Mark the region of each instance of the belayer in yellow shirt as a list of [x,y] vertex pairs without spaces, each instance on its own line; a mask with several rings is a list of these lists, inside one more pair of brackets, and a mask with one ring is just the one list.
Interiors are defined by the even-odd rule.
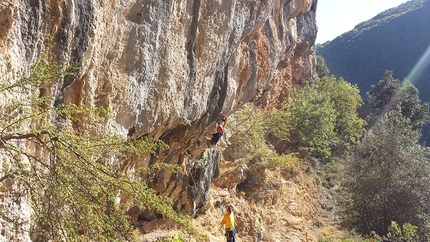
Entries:
[[236,230],[234,224],[235,220],[234,216],[234,212],[235,208],[234,205],[230,204],[227,207],[227,211],[223,218],[221,222],[221,225],[225,225],[225,229],[226,231],[225,235],[227,239],[227,242],[235,242],[235,238]]

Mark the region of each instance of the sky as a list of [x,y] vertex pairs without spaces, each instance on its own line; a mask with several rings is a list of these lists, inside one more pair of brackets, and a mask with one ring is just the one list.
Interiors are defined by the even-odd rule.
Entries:
[[408,0],[318,0],[316,16],[318,31],[316,43],[321,44],[327,41],[332,40],[338,36],[353,29],[357,24],[370,19],[379,13],[391,8],[396,7]]

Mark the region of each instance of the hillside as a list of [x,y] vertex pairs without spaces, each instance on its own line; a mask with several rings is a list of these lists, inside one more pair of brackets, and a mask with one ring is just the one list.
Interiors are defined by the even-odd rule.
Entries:
[[365,22],[359,24],[352,30],[338,37],[333,40],[317,46],[317,54],[323,56],[331,73],[338,77],[342,77],[346,80],[359,86],[362,96],[370,89],[370,85],[377,83],[382,77],[386,70],[393,70],[395,78],[402,80],[407,77],[413,82],[420,92],[420,98],[424,101],[429,102],[430,98],[427,94],[430,90],[430,81],[429,54],[430,30],[428,27],[430,23],[430,1],[426,0],[411,0],[395,8],[390,9],[379,14],[373,18]]

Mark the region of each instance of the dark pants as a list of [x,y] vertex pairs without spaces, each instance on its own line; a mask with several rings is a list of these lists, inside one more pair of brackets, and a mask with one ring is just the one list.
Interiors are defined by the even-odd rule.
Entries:
[[235,239],[236,229],[231,230],[233,231],[226,231],[226,235],[225,233],[227,240],[227,242],[235,242]]

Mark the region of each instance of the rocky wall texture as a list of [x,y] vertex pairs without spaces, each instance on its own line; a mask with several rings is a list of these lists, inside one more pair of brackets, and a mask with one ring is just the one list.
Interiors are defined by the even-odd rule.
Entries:
[[[200,141],[204,127],[213,125],[221,113],[229,114],[242,104],[258,98],[257,103],[266,108],[279,107],[288,97],[288,87],[297,86],[315,79],[314,43],[317,31],[315,19],[317,0],[119,0],[115,1],[95,0],[3,0],[0,4],[0,73],[2,78],[15,79],[26,73],[45,47],[46,40],[52,36],[52,44],[49,50],[54,58],[65,63],[83,63],[75,76],[66,78],[51,88],[51,96],[62,97],[66,103],[82,103],[89,106],[107,106],[115,111],[117,125],[113,130],[124,135],[142,136],[147,135],[164,140],[171,148],[160,153],[160,160],[184,166],[185,175],[160,173],[153,185],[160,193],[173,199],[178,210],[192,214],[203,204],[212,180],[218,173],[219,152],[216,146],[203,152],[206,144]],[[148,158],[136,161],[132,166],[146,166],[155,161]]]

